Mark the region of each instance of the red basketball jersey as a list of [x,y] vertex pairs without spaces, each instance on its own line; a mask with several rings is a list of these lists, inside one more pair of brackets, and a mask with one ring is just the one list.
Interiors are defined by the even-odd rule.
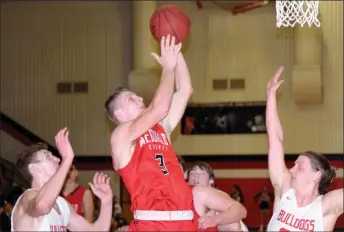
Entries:
[[135,148],[130,162],[123,168],[117,171],[121,176],[126,187],[131,196],[131,209],[133,213],[136,210],[155,210],[162,211],[185,210],[192,210],[193,200],[191,189],[185,181],[176,155],[162,126],[157,124],[136,140]]
[[[198,228],[198,221],[200,217],[200,216],[196,211],[195,207],[193,207],[193,211],[194,215],[193,221],[194,223],[197,227]],[[206,229],[198,229],[199,232],[200,231],[213,232],[217,232],[217,227],[210,227]],[[190,185],[191,189],[196,185]]]
[[69,202],[77,213],[78,214],[82,216],[83,216],[84,209],[83,208],[83,199],[86,188],[82,187],[83,186],[78,186],[76,189],[66,196],[62,194],[60,195]]

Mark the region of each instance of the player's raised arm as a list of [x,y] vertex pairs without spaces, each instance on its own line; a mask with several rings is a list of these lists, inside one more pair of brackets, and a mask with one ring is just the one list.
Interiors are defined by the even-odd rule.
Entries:
[[[344,213],[344,189],[343,188],[339,189],[333,190],[325,194],[324,198],[323,199],[324,203],[323,205],[324,215],[334,215],[336,219],[336,221],[338,217]],[[335,172],[334,168],[330,171]]]
[[171,133],[179,123],[183,115],[189,99],[193,91],[192,87],[190,74],[185,60],[183,55],[180,51],[178,58],[175,74],[175,79],[176,91],[173,95],[171,106],[168,113],[166,118],[163,121],[163,126],[166,132],[167,133]]
[[[74,157],[74,153],[68,138],[70,132],[65,128],[60,130],[55,137],[56,145],[62,158],[60,166],[54,175],[42,187],[39,191],[29,191],[25,192],[23,197],[20,203],[24,209],[27,214],[33,217],[37,217],[45,215],[49,213],[53,207],[56,202],[56,200],[59,195],[63,185],[65,179],[70,168]],[[39,150],[35,153],[41,152],[45,155],[44,159],[52,160],[56,163],[60,162],[56,157],[46,150],[40,150],[36,149]],[[34,169],[32,164],[30,168]]]
[[110,119],[119,125],[114,131],[111,136],[111,148],[112,156],[116,164],[117,168],[125,164],[129,160],[124,161],[129,153],[129,148],[136,139],[154,126],[162,121],[167,115],[169,111],[174,91],[175,69],[179,53],[181,48],[181,44],[175,45],[175,38],[168,35],[167,38],[163,37],[161,41],[161,56],[154,54],[152,54],[157,61],[162,65],[162,75],[159,87],[157,89],[150,105],[146,109],[142,99],[130,90],[123,88],[117,88],[114,94],[111,95],[107,100],[105,104]]
[[169,34],[165,40],[164,36],[161,41],[161,54],[160,58],[157,54],[152,54],[157,61],[161,64],[162,68],[162,75],[160,85],[156,91],[151,104],[135,119],[131,122],[128,128],[128,136],[130,141],[134,141],[145,132],[159,122],[165,118],[170,108],[173,94],[174,90],[175,72],[175,68],[177,63],[178,54],[180,54],[181,44],[175,45],[175,37],[171,38]]
[[290,180],[290,175],[289,171],[286,167],[284,159],[283,136],[282,126],[280,120],[278,113],[277,106],[276,92],[283,82],[283,80],[279,80],[279,77],[283,71],[284,67],[279,67],[275,74],[269,82],[267,86],[267,95],[266,118],[266,124],[268,136],[269,146],[268,161],[268,165],[270,178],[275,190],[281,190],[283,186],[284,182]]

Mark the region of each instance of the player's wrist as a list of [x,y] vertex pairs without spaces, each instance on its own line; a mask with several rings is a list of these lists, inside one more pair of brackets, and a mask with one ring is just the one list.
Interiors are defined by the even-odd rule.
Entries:
[[60,167],[61,166],[71,166],[73,162],[73,157],[63,157],[61,163]]
[[106,199],[101,199],[101,207],[112,207],[113,204],[112,197],[107,199],[105,198]]
[[221,224],[222,222],[223,221],[221,216],[223,215],[221,214],[219,214],[214,216],[213,215],[216,226]]
[[170,66],[166,66],[168,67],[163,67],[162,73],[163,72],[165,74],[170,74],[174,73],[175,69],[175,65],[174,67]]

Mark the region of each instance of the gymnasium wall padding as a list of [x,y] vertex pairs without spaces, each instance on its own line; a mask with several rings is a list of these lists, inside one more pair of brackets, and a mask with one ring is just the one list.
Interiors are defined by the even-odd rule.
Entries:
[[154,39],[151,33],[149,24],[151,16],[157,8],[157,4],[156,1],[133,1],[133,23],[132,27],[133,33],[133,69],[130,73],[128,78],[128,82],[129,88],[140,96],[144,98],[145,102],[149,102],[153,96],[157,85],[159,82],[159,73],[155,69],[158,65],[155,59],[151,55],[152,52],[156,53],[158,50],[158,43]]
[[323,99],[322,65],[322,33],[321,29],[314,27],[304,27],[296,26],[294,33],[294,63],[292,71],[292,89],[294,101],[298,104],[321,104]]
[[[50,144],[54,144],[54,136],[60,128],[66,126],[71,131],[70,136],[74,149],[77,153],[90,155],[105,154],[109,152],[109,139],[112,131],[110,121],[105,117],[104,102],[117,86],[126,86],[128,81],[128,73],[131,68],[128,64],[131,58],[130,38],[126,37],[127,31],[131,27],[128,1],[61,1],[57,2],[41,1],[19,1],[7,2],[1,1],[1,10],[1,111]],[[88,82],[88,93],[58,94],[55,88],[58,82]],[[150,53],[146,56],[149,60]]]
[[130,90],[134,92],[139,96],[141,96],[144,100],[145,104],[148,105],[152,99],[160,81],[160,73],[161,73],[159,69],[155,69],[151,68],[153,69],[135,69],[130,72],[129,75],[128,81]]
[[153,52],[158,52],[158,43],[154,39],[150,31],[150,27],[149,23],[152,15],[157,8],[157,4],[156,1],[135,1],[133,4],[133,44],[134,60],[133,69],[146,69],[157,67],[157,63],[154,58],[149,55]]

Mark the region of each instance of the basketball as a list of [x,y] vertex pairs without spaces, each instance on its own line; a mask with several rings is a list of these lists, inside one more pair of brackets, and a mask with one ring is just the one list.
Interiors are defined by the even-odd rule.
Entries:
[[150,30],[155,39],[160,42],[162,36],[166,36],[169,34],[176,38],[176,44],[184,41],[187,37],[189,33],[190,29],[190,21],[188,16],[184,13],[183,13],[181,9],[175,6],[168,5],[161,7],[157,10],[154,13],[151,17],[150,22]]

